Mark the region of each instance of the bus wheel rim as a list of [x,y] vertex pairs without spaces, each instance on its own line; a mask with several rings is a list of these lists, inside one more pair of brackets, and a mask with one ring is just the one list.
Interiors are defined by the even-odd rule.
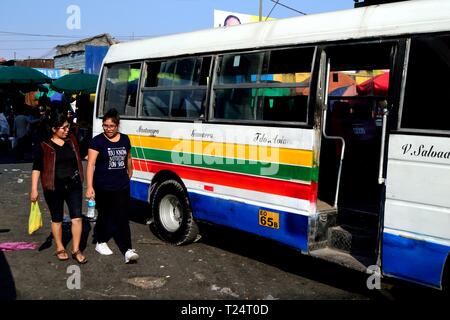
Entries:
[[164,228],[170,232],[175,232],[180,228],[182,220],[182,208],[181,204],[179,200],[176,196],[170,194],[163,197],[161,201],[159,206],[160,218],[162,224]]

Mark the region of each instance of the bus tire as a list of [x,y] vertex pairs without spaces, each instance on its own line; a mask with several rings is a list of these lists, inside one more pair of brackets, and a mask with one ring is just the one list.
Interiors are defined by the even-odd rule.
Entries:
[[182,185],[177,180],[166,180],[156,186],[152,200],[151,206],[153,214],[153,230],[159,238],[171,244],[178,245],[187,244],[195,240],[199,232],[198,226],[194,220],[190,204],[189,199]]

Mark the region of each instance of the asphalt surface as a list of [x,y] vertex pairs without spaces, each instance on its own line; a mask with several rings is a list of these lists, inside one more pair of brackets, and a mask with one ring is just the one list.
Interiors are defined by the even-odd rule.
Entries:
[[[50,228],[50,216],[42,196],[39,201],[44,223],[44,227],[31,236],[27,234],[28,219],[30,207],[29,194],[31,175],[31,163],[13,163],[7,158],[3,158],[0,163],[0,243],[11,242],[37,243],[40,249],[0,252],[0,300],[104,300],[109,299],[132,300],[248,300],[380,300],[384,301],[416,299],[420,297],[429,297],[440,299],[443,295],[436,290],[398,281],[382,281],[382,290],[369,290],[366,285],[367,275],[307,256],[268,240],[224,228],[201,225],[202,238],[193,244],[177,247],[163,243],[153,235],[145,221],[149,208],[143,203],[133,202],[131,210],[131,225],[133,244],[141,257],[137,264],[127,265],[114,242],[110,240],[110,247],[115,253],[111,256],[101,256],[95,252],[92,240],[91,223],[85,221],[85,254],[89,260],[87,264],[79,266],[72,259],[64,262],[58,261],[54,255],[54,246],[49,242]],[[70,241],[70,234],[66,228],[65,239]]]

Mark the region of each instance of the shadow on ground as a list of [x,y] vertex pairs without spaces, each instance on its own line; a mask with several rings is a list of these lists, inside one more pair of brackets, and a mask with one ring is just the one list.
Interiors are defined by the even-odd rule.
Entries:
[[[200,242],[207,245],[252,259],[277,268],[286,272],[337,288],[366,296],[370,299],[381,300],[412,300],[425,297],[429,299],[440,300],[446,298],[443,293],[434,289],[390,278],[382,280],[382,290],[369,290],[366,285],[369,275],[343,267],[333,263],[304,255],[299,251],[265,238],[229,228],[199,222],[200,231],[202,236]],[[151,213],[149,204],[141,201],[131,200],[130,220],[140,224],[145,224]]]
[[[83,226],[80,244],[80,251],[84,251],[87,246],[88,239],[90,234],[92,230],[91,223],[87,220],[83,218]],[[68,246],[72,239],[71,226],[70,222],[63,222],[62,229],[62,238],[63,244],[66,249],[69,248]],[[45,250],[53,247],[53,251],[54,249],[53,236],[51,232],[50,232],[46,239],[40,246],[37,251]]]
[[200,223],[202,237],[200,242],[270,265],[293,274],[340,289],[364,295],[371,299],[380,300],[401,300],[408,301],[416,299],[431,299],[441,301],[447,298],[441,291],[431,288],[390,278],[382,280],[382,290],[369,290],[366,283],[369,275],[343,267],[333,263],[301,254],[301,252],[273,241],[243,232],[227,228]]
[[4,254],[1,250],[0,253],[0,300],[16,300],[16,289],[14,280],[12,275],[11,270]]

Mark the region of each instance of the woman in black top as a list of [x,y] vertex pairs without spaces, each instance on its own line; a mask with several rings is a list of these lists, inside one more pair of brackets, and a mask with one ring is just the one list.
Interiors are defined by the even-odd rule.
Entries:
[[97,239],[96,251],[103,255],[109,255],[113,253],[106,243],[113,236],[120,250],[125,257],[125,263],[135,262],[140,257],[132,247],[128,213],[130,202],[130,179],[133,173],[131,158],[131,146],[129,137],[118,131],[120,119],[117,110],[111,108],[103,117],[103,126],[104,132],[94,137],[91,142],[88,150],[87,183],[86,197],[90,199],[95,197],[98,216],[94,232]]
[[82,192],[83,170],[77,142],[73,135],[69,134],[70,126],[65,115],[56,115],[51,118],[47,119],[48,135],[40,144],[36,151],[33,164],[32,177],[32,182],[30,198],[33,203],[38,200],[38,181],[41,179],[45,199],[50,211],[52,220],[51,228],[56,244],[56,255],[59,260],[68,260],[68,254],[65,249],[62,240],[62,224],[64,212],[64,202],[66,202],[69,209],[69,213],[71,218],[72,244],[72,256],[78,263],[83,264],[87,262],[86,258],[81,252],[79,247],[82,233]]

